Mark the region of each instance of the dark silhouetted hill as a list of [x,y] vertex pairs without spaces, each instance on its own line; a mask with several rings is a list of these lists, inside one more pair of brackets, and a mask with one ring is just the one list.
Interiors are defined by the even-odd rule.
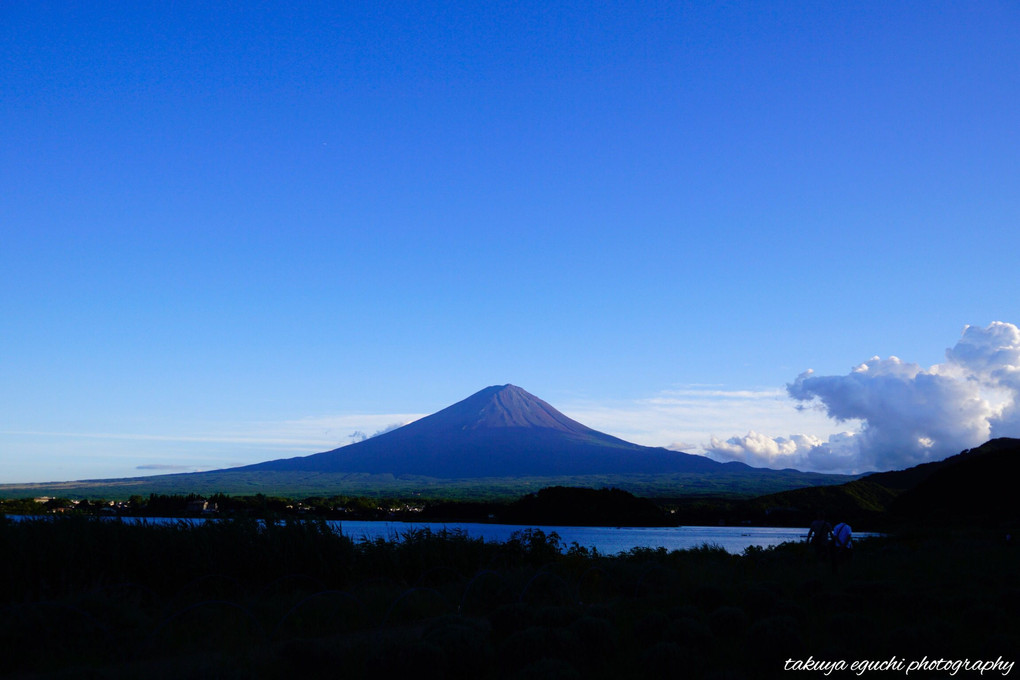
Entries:
[[594,489],[557,486],[543,489],[523,497],[511,504],[499,516],[499,522],[510,524],[525,524],[587,526],[664,526],[672,523],[663,511],[649,500],[640,498],[619,489]]
[[995,523],[1020,519],[1020,503],[1017,492],[1017,484],[1020,477],[1020,440],[1000,438],[945,460],[942,465],[931,471],[918,483],[895,498],[890,507],[891,512],[896,516],[926,523],[935,523],[983,521]]
[[748,502],[745,510],[758,517],[782,520],[792,524],[803,524],[820,512],[831,519],[861,522],[871,525],[902,522],[945,523],[951,521],[1017,519],[1020,506],[1016,501],[1016,487],[1020,466],[1020,439],[1000,438],[943,460],[923,464],[902,470],[876,473],[840,485],[803,488],[766,495]]

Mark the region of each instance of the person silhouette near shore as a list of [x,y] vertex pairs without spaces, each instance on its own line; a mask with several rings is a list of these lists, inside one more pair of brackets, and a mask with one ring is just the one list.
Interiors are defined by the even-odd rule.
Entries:
[[825,519],[823,514],[819,513],[814,521],[810,525],[806,541],[814,550],[818,559],[821,560],[828,556],[832,534],[832,527]]
[[853,544],[851,527],[846,522],[841,522],[832,528],[832,564],[834,572],[838,570],[838,566],[843,562],[847,562],[851,559]]

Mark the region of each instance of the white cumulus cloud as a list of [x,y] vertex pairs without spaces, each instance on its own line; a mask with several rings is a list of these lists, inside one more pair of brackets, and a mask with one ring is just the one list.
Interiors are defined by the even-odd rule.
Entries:
[[1020,436],[1020,330],[1014,324],[995,322],[984,328],[968,325],[956,345],[946,351],[946,362],[926,369],[893,356],[885,359],[874,357],[852,369],[848,375],[820,376],[809,370],[799,375],[786,389],[803,409],[818,408],[837,423],[856,423],[856,430],[829,436],[827,441],[805,435],[771,437],[755,432],[723,441],[715,438],[704,448],[712,457],[723,460],[741,460],[752,465],[846,472],[898,469],[946,457],[999,436]]
[[722,440],[713,436],[703,449],[714,459],[724,461],[740,461],[756,467],[765,467],[777,469],[791,468],[803,470],[838,473],[853,472],[856,466],[858,445],[856,433],[848,431],[830,435],[826,441],[814,435],[796,434],[785,437],[772,437],[752,430],[747,435]]

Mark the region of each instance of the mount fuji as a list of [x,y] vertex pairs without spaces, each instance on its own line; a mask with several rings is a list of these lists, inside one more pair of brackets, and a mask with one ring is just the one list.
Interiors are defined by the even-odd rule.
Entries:
[[520,477],[616,474],[647,474],[752,470],[742,463],[719,463],[705,457],[631,443],[590,428],[570,418],[520,387],[508,384],[488,387],[438,412],[391,431],[360,442],[318,454],[272,461],[231,469],[235,471],[295,471],[414,475],[442,478]]
[[732,495],[755,496],[811,486],[840,484],[852,480],[851,476],[756,468],[737,462],[720,463],[706,457],[632,443],[585,426],[516,385],[490,386],[440,411],[399,428],[353,444],[321,453],[217,470],[133,478],[0,486],[0,491],[8,494],[111,496],[120,494],[257,493],[298,497],[343,493],[467,497],[515,497],[534,490],[538,485],[611,486],[648,496]]

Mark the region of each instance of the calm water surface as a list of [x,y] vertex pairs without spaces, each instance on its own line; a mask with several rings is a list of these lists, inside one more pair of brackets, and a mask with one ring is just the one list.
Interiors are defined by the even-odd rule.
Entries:
[[[448,523],[365,521],[331,521],[327,523],[354,540],[399,540],[406,532],[428,528],[434,532],[445,530],[465,532],[468,536],[492,542],[505,542],[514,532],[536,527],[547,533],[555,532],[567,548],[575,543],[584,548],[595,548],[600,553],[607,555],[625,552],[637,547],[673,550],[694,548],[707,544],[721,547],[731,553],[740,554],[749,546],[768,547],[791,541],[804,541],[808,528],[791,528],[728,526],[638,527],[592,527],[511,525],[476,523]],[[186,519],[172,518],[140,518],[124,517],[122,521],[159,523],[190,522],[200,523],[207,520],[199,518]],[[875,534],[855,533],[856,538]],[[15,516],[8,516],[14,519],[23,519]]]
[[[719,546],[732,553],[740,554],[749,546],[769,547],[788,541],[803,541],[807,532],[806,528],[692,526],[676,527],[604,527],[538,526],[543,532],[556,532],[566,546],[576,543],[583,548],[596,548],[601,554],[616,554],[636,547],[653,548],[663,547],[669,550],[693,548],[707,543]],[[415,523],[368,521],[345,521],[331,523],[338,526],[343,534],[355,539],[399,538],[401,533],[427,527],[433,531],[447,530],[462,530],[472,537],[480,537],[487,541],[504,542],[514,533],[529,526],[474,523]]]

